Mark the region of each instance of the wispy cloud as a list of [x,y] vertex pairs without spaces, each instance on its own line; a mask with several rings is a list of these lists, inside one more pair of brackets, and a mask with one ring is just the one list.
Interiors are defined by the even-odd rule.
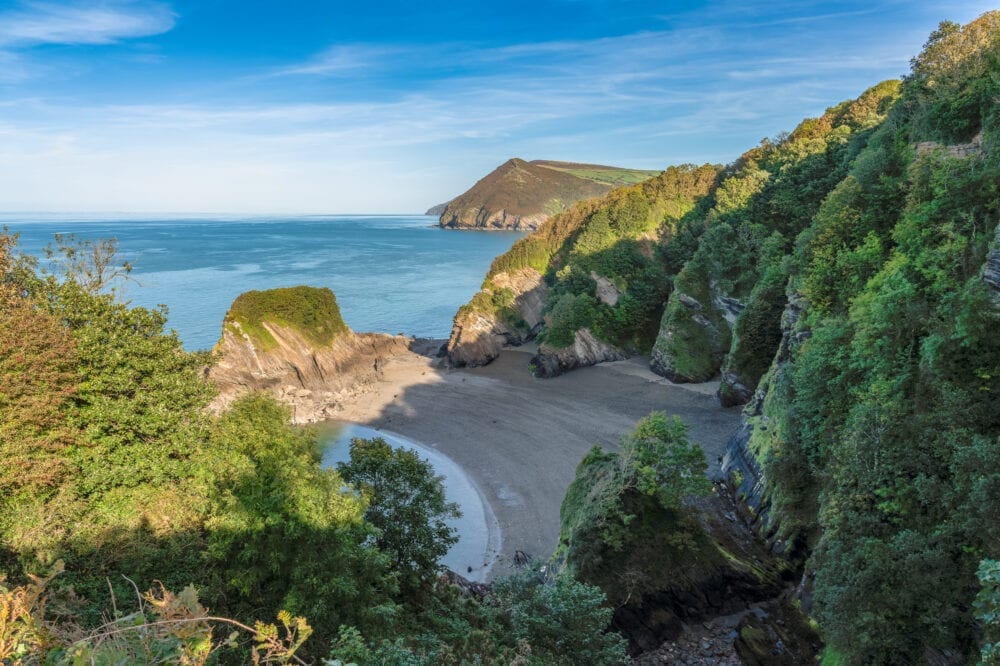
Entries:
[[277,69],[267,74],[271,76],[304,75],[325,76],[337,76],[356,73],[377,67],[388,57],[402,54],[401,48],[369,45],[338,45],[332,46],[303,63]]
[[[468,30],[447,41],[410,43],[406,30],[386,35],[385,42],[313,42],[314,53],[297,61],[277,60],[263,48],[244,61],[226,60],[189,84],[189,70],[170,70],[183,83],[172,89],[142,80],[114,94],[91,95],[85,82],[66,94],[45,94],[45,77],[37,77],[0,104],[0,208],[53,206],[53,194],[79,208],[272,210],[293,205],[304,210],[412,210],[456,194],[506,157],[551,158],[657,168],[680,162],[730,161],[765,135],[774,135],[887,77],[901,74],[933,25],[918,19],[889,32],[857,18],[871,9],[857,0],[831,16],[827,5],[791,3],[769,13],[737,0],[722,0],[696,14],[650,22],[623,34],[547,39],[538,31],[535,39],[465,41]],[[0,77],[23,77],[32,58],[45,59],[24,46],[48,43],[102,44],[170,30],[176,20],[167,5],[146,3],[78,4],[22,4],[18,10],[0,10]],[[137,56],[133,45],[118,49],[118,63]]]
[[110,44],[126,39],[144,37],[163,33],[172,29],[176,19],[175,14],[165,5],[158,3],[120,2],[78,2],[74,3],[28,2],[15,9],[0,13],[0,47],[8,48],[47,44]]

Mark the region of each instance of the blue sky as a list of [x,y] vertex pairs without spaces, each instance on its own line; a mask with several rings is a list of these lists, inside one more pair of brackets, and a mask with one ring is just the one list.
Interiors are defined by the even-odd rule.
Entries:
[[599,0],[340,2],[226,0],[32,1],[0,1],[0,211],[80,211],[288,213],[417,212],[460,193],[508,157],[584,161],[653,169],[686,162],[728,162],[766,136],[772,136],[879,81],[907,73],[908,63],[941,19],[966,22],[992,8],[988,3],[890,2],[651,2]]

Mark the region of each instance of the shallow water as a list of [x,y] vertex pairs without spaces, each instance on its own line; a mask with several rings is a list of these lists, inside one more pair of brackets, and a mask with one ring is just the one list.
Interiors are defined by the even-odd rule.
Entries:
[[335,467],[338,462],[347,462],[350,457],[349,447],[352,438],[370,439],[379,437],[395,448],[404,448],[416,452],[418,456],[430,463],[438,475],[442,476],[447,499],[459,504],[463,516],[446,522],[458,532],[459,540],[442,559],[442,563],[450,569],[473,581],[485,582],[499,551],[499,529],[491,510],[472,481],[460,467],[439,451],[394,433],[354,424],[339,424],[331,423],[321,430],[321,442],[324,446],[323,465],[327,467]]
[[20,250],[38,256],[57,232],[69,232],[82,239],[117,238],[122,258],[132,263],[137,284],[125,283],[123,295],[135,305],[151,307],[164,303],[169,309],[168,326],[177,330],[187,350],[211,348],[221,335],[221,322],[232,301],[241,292],[304,284],[333,289],[345,321],[355,331],[397,333],[430,338],[448,338],[454,313],[478,290],[491,261],[525,234],[510,232],[473,233],[442,230],[430,216],[326,216],[229,218],[221,217],[105,218],[64,215],[1,215],[0,224],[20,234]]

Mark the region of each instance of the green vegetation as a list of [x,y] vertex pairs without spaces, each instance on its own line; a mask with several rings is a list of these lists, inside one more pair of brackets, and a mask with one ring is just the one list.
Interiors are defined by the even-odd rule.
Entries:
[[435,475],[432,467],[413,452],[403,449],[394,449],[381,438],[367,440],[355,438],[351,442],[349,463],[338,464],[338,470],[343,479],[360,491],[368,502],[365,518],[377,531],[375,542],[379,549],[391,557],[395,572],[402,577],[403,588],[414,592],[431,584],[439,571],[438,561],[458,539],[454,529],[446,524],[445,519],[461,517],[458,505],[446,501],[441,477]]
[[[707,242],[703,242],[693,258],[686,264],[674,281],[674,290],[663,316],[661,328],[670,332],[669,336],[659,336],[652,351],[657,358],[673,360],[670,367],[663,367],[659,370],[674,381],[691,382],[707,381],[714,375],[730,343],[730,333],[728,324],[720,312],[711,305],[715,296],[710,288],[711,258],[701,249],[715,246]],[[733,231],[728,226],[720,224],[709,230],[714,238]]]
[[655,170],[639,170],[588,164],[571,163],[545,160],[533,160],[532,164],[571,174],[577,177],[616,187],[626,185],[633,185],[658,175],[661,171]]
[[584,663],[602,666],[614,666],[626,662],[624,641],[618,634],[607,631],[611,614],[601,590],[563,575],[551,580],[532,569],[494,582],[490,592],[480,599],[461,596],[452,588],[439,586],[423,606],[411,610],[412,634],[371,642],[355,627],[342,626],[331,653],[332,663],[377,666],[392,664],[435,666],[439,664],[523,664],[527,666],[571,666]]
[[[522,576],[503,583],[484,599],[465,596],[437,577],[440,558],[456,538],[443,520],[457,513],[427,462],[378,440],[353,442],[351,461],[338,471],[323,468],[316,431],[289,426],[289,411],[264,394],[246,395],[217,417],[206,410],[213,391],[201,378],[208,355],[185,353],[175,335],[164,334],[165,312],[128,307],[115,299],[113,279],[80,283],[77,277],[97,274],[85,260],[55,275],[39,271],[33,259],[14,254],[16,238],[0,233],[0,456],[5,462],[0,471],[0,660],[4,663],[304,663],[347,653],[359,663],[455,664],[460,663],[620,663],[623,653],[619,636],[605,633],[609,615],[601,591],[572,580]],[[336,305],[329,291],[296,289],[278,292],[319,297],[319,308],[329,314]],[[245,311],[258,312],[272,302],[257,295]],[[73,256],[91,256],[89,245],[73,245]],[[114,242],[99,245],[113,267]],[[259,617],[278,617],[277,625],[258,623]]]
[[[723,367],[763,393],[748,445],[765,472],[767,536],[783,539],[812,576],[812,614],[827,644],[823,664],[917,664],[933,651],[997,663],[1000,535],[1000,311],[995,286],[983,279],[1000,218],[1000,12],[990,12],[968,26],[941,24],[903,82],[886,82],[773,140],[764,141],[729,168],[683,166],[570,209],[496,259],[480,294],[466,307],[522,327],[513,291],[493,281],[499,274],[534,268],[550,286],[541,341],[563,347],[581,327],[622,348],[649,349],[662,316],[664,330],[655,348],[681,377],[703,379]],[[476,597],[435,578],[438,559],[454,537],[441,520],[453,513],[427,464],[378,440],[354,442],[351,462],[337,471],[321,468],[316,434],[288,426],[288,412],[268,397],[250,394],[219,417],[206,412],[213,391],[200,377],[209,356],[184,352],[176,336],[164,334],[165,311],[128,307],[115,299],[113,282],[129,273],[113,261],[115,245],[58,241],[54,275],[14,253],[15,239],[0,233],[0,572],[0,618],[0,659],[138,659],[138,653],[239,662],[272,650],[275,659],[324,657],[363,664],[618,663],[623,656],[621,639],[605,632],[612,610],[647,597],[717,581],[720,598],[731,599],[732,583],[771,586],[778,574],[719,538],[692,510],[707,489],[703,452],[688,442],[683,424],[658,413],[643,419],[614,454],[595,448],[582,461],[562,507],[558,578],[521,574]],[[265,320],[294,327],[317,345],[346,331],[330,291],[296,288],[246,294],[227,318],[266,345]],[[722,307],[727,297],[746,303],[731,332]],[[221,623],[251,628],[225,640],[211,634]],[[764,649],[763,630],[747,624],[743,640]],[[619,300],[610,306],[596,279],[614,284]],[[282,627],[253,624],[257,617],[278,617]],[[781,324],[786,302],[801,314]]]
[[[805,310],[789,332],[789,345],[759,380],[766,393],[750,442],[766,477],[770,532],[801,546],[815,574],[812,611],[828,644],[830,663],[863,664],[918,663],[929,649],[973,655],[978,641],[971,611],[980,561],[1000,554],[1000,473],[995,462],[1000,451],[1000,346],[994,333],[1000,320],[995,293],[981,277],[1000,211],[1000,163],[995,153],[1000,117],[995,101],[1000,91],[1000,13],[990,12],[966,27],[945,23],[932,36],[899,89],[876,104],[872,93],[835,112],[856,134],[839,136],[834,122],[829,135],[843,146],[829,170],[809,169],[797,187],[826,193],[793,218],[776,218],[770,230],[796,240],[767,262],[759,262],[747,309],[742,313],[727,364],[752,380],[779,339],[774,331],[781,311],[774,301],[786,289]],[[753,217],[770,185],[747,197],[740,210]],[[985,580],[980,605],[991,588]]]
[[[783,300],[782,276],[787,279],[788,268],[783,257],[791,250],[795,237],[809,226],[828,193],[836,187],[900,93],[898,81],[886,81],[864,92],[858,99],[847,101],[827,110],[822,117],[803,121],[792,133],[764,142],[746,153],[727,170],[708,202],[709,208],[703,216],[688,220],[687,234],[696,238],[691,249],[666,247],[660,250],[683,263],[665,312],[653,354],[653,368],[680,381],[706,381],[724,366],[752,393],[781,340],[777,327]],[[746,308],[734,324],[738,334],[733,337],[719,300],[725,296],[753,306]]]
[[[601,199],[578,203],[574,208],[549,220],[537,231],[515,243],[511,250],[494,260],[480,291],[459,313],[478,312],[494,316],[506,322],[517,320],[494,305],[492,295],[500,289],[493,280],[501,273],[513,274],[525,268],[543,274],[551,290],[546,305],[545,327],[540,339],[550,346],[561,347],[570,344],[577,329],[587,327],[606,342],[627,348],[647,349],[652,343],[669,289],[669,263],[657,251],[657,237],[672,237],[681,220],[694,213],[695,205],[712,187],[718,172],[717,167],[685,165],[668,169],[656,177],[639,184],[614,190]],[[616,304],[612,306],[596,299],[596,287],[591,272],[611,280],[623,293]],[[513,327],[526,336],[529,332],[523,327]]]
[[258,291],[247,291],[237,296],[224,320],[224,325],[239,324],[240,329],[264,349],[273,348],[277,343],[265,326],[265,322],[282,326],[290,327],[299,333],[309,342],[318,346],[329,346],[336,337],[350,331],[341,316],[335,295],[330,289],[304,286]]
[[[730,374],[746,382],[750,390],[755,388],[766,371],[781,339],[780,319],[784,308],[786,283],[788,279],[786,266],[782,263],[769,266],[751,292],[745,308],[736,322],[732,334],[731,352],[726,358],[722,370],[724,375]],[[724,381],[720,388],[720,398],[725,403],[722,393],[732,388]],[[734,398],[732,404],[743,402]]]
[[705,474],[705,460],[701,448],[688,442],[686,427],[676,416],[668,419],[664,413],[653,413],[639,422],[634,431],[622,439],[620,452],[606,452],[595,446],[580,463],[562,505],[560,544],[555,558],[565,560],[566,569],[579,579],[602,588],[616,606],[624,604],[632,597],[638,602],[644,593],[684,586],[701,566],[711,567],[724,557],[708,539],[693,516],[682,508],[681,500],[688,495],[707,494],[709,487]]
[[980,564],[977,574],[981,588],[974,602],[977,618],[982,624],[985,630],[985,641],[981,651],[981,663],[986,664],[1000,664],[1000,562],[993,560],[983,560]]
[[[83,634],[46,616],[47,587],[62,570],[62,562],[58,561],[46,577],[32,576],[30,583],[10,589],[0,584],[0,663],[16,666],[41,663],[53,666],[76,666],[80,664],[184,664],[195,666],[218,662],[219,651],[236,648],[241,639],[249,641],[245,655],[255,664],[271,664],[306,663],[295,655],[312,633],[312,629],[304,619],[282,611],[277,618],[283,627],[257,622],[252,627],[230,618],[212,616],[199,601],[197,591],[191,585],[177,594],[163,588],[138,595],[139,610],[123,615],[118,613],[102,625]],[[226,631],[225,639],[213,635],[216,628]]]

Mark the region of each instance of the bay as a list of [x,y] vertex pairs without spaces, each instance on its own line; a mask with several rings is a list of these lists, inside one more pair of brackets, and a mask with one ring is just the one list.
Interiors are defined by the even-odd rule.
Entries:
[[245,291],[305,284],[334,290],[343,316],[350,327],[359,332],[403,333],[417,337],[447,338],[455,311],[477,291],[492,260],[525,234],[514,232],[457,232],[436,227],[436,218],[422,215],[346,216],[217,216],[51,215],[7,213],[0,217],[0,223],[20,235],[19,250],[39,257],[55,233],[72,233],[79,239],[117,238],[122,259],[133,263],[136,282],[120,285],[119,293],[133,304],[151,308],[163,303],[169,309],[168,326],[176,330],[188,350],[212,348],[220,336],[222,319],[235,297]]

